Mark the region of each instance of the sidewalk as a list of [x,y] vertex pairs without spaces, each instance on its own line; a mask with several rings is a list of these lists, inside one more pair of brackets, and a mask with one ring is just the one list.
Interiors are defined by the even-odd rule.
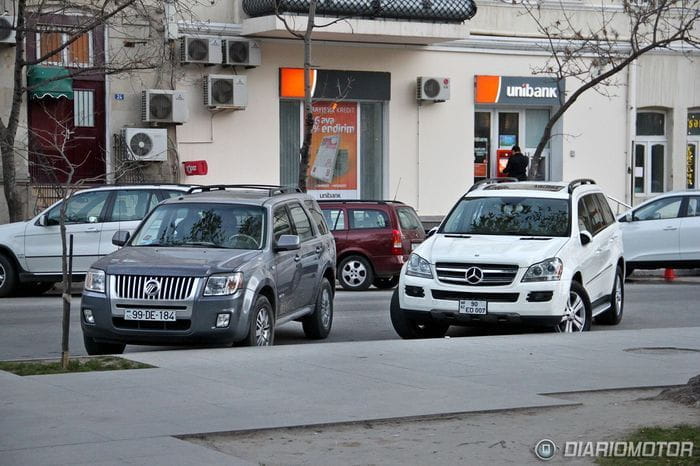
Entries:
[[661,268],[662,269],[641,270],[635,270],[631,276],[627,278],[626,282],[635,283],[667,283],[690,284],[700,284],[700,269],[673,269],[676,276],[676,278],[671,281],[666,280],[664,276],[665,269]]
[[229,455],[171,437],[178,435],[395,418],[530,407],[565,406],[576,403],[545,395],[553,393],[683,384],[700,371],[700,351],[676,351],[670,348],[700,349],[700,327],[688,328],[592,332],[580,335],[538,334],[409,341],[400,340],[299,345],[264,348],[206,349],[128,354],[128,358],[155,365],[156,369],[20,377],[0,371],[0,463],[4,465],[89,464],[246,464]]

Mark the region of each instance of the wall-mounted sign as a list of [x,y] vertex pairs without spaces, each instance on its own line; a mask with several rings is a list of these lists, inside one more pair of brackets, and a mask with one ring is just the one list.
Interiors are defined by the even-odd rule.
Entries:
[[125,95],[122,93],[115,93],[114,95],[114,99],[118,101],[123,101],[125,99]]
[[564,82],[553,78],[539,77],[521,77],[476,75],[475,80],[475,104],[543,105],[554,106],[562,104],[564,97]]
[[190,176],[205,175],[208,173],[208,165],[206,160],[196,160],[192,161],[187,161],[183,162],[184,169],[186,176]]
[[[382,72],[348,71],[336,70],[311,70],[311,90],[313,99],[340,100],[363,100],[390,101],[390,73]],[[279,78],[280,82],[280,97],[285,98],[304,99],[304,70],[300,68],[280,68]]]
[[688,113],[688,135],[700,135],[700,111],[695,113]]

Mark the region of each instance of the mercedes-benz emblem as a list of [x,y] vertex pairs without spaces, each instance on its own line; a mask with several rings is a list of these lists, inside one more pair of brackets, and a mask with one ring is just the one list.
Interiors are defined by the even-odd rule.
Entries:
[[483,279],[483,271],[478,267],[470,267],[465,274],[465,278],[468,283],[474,285],[480,283]]
[[149,279],[144,285],[144,291],[145,295],[149,296],[153,296],[157,295],[160,290],[160,286],[161,286],[159,281],[155,279]]

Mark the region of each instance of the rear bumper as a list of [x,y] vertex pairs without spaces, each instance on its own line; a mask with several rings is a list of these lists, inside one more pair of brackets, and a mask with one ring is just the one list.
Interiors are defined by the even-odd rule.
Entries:
[[408,259],[410,255],[387,255],[385,256],[377,256],[371,257],[373,264],[375,275],[382,277],[395,276],[399,275],[404,264]]

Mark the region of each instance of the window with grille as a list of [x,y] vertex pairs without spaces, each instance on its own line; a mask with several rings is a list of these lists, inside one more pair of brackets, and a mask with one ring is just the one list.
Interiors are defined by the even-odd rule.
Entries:
[[93,65],[93,55],[92,32],[90,31],[81,35],[63,49],[57,50],[63,45],[72,40],[76,36],[65,32],[42,31],[37,34],[37,59],[45,56],[53,51],[57,51],[42,62],[44,64],[71,67],[89,67]]

